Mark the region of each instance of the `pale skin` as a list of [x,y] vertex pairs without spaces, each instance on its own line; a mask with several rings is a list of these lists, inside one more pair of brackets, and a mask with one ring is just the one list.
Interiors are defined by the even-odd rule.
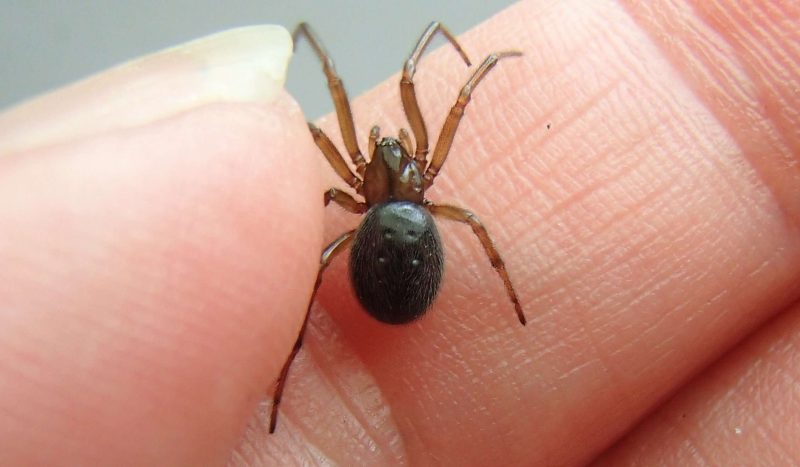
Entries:
[[[526,55],[500,63],[474,95],[442,171],[427,197],[470,207],[486,225],[504,259],[529,320],[520,327],[502,285],[467,226],[442,224],[447,264],[442,293],[423,320],[407,326],[381,326],[360,310],[347,284],[346,260],[331,263],[317,298],[303,349],[290,373],[276,434],[267,435],[268,395],[300,328],[323,246],[358,220],[334,206],[322,210],[322,194],[330,187],[345,188],[313,144],[298,106],[287,95],[268,105],[211,105],[131,128],[100,133],[81,127],[80,136],[7,149],[10,136],[27,129],[7,117],[0,127],[0,463],[182,465],[238,463],[297,464],[322,456],[342,465],[500,465],[653,464],[782,465],[800,462],[798,395],[800,332],[800,178],[798,13],[792,2],[730,10],[694,5],[647,7],[594,2],[526,3],[516,5],[458,39],[475,63],[492,51],[515,48]],[[443,48],[424,57],[414,79],[432,142],[468,71],[453,49]],[[352,102],[357,134],[363,149],[374,122],[388,135],[405,125],[396,76]],[[316,123],[341,146],[334,116]],[[62,111],[63,99],[39,107],[42,116]]]

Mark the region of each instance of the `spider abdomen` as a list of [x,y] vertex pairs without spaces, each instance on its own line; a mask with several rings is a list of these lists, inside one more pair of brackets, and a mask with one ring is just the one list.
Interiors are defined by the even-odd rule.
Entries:
[[437,294],[443,273],[444,258],[440,239],[433,218],[424,206],[412,202],[400,201],[391,201],[370,207],[356,233],[351,247],[350,264],[350,274],[356,295],[367,312],[380,321],[391,324],[404,324],[419,318],[429,307]]

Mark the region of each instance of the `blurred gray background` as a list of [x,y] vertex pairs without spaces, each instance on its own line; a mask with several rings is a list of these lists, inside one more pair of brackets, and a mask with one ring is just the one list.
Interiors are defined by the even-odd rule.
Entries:
[[[454,34],[460,34],[512,3],[508,0],[441,2],[431,0],[313,1],[234,0],[223,2],[207,0],[62,1],[48,0],[0,0],[0,109],[6,108],[36,95],[135,57],[227,28],[260,23],[282,24],[291,30],[301,19],[311,23],[331,54],[351,96],[358,95],[397,71],[430,20],[441,20]],[[299,101],[310,120],[333,110],[319,62],[305,42],[290,66],[287,87]],[[433,47],[445,43],[438,38]]]

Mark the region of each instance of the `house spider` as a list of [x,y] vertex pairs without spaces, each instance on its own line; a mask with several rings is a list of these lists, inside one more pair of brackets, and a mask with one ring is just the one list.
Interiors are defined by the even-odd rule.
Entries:
[[321,61],[335,107],[344,145],[356,171],[351,170],[340,152],[322,130],[309,122],[309,128],[314,141],[334,170],[365,201],[361,201],[334,187],[324,193],[324,205],[334,202],[349,212],[365,215],[359,226],[341,235],[322,251],[319,270],[301,330],[277,380],[270,419],[269,433],[275,430],[278,412],[289,369],[302,344],[312,305],[325,269],[338,254],[351,245],[349,266],[351,282],[361,306],[374,318],[387,324],[406,324],[422,316],[432,303],[439,289],[444,267],[443,251],[433,216],[468,224],[480,241],[492,265],[501,278],[521,324],[526,325],[526,319],[503,262],[484,226],[474,214],[460,207],[433,203],[425,198],[425,191],[431,186],[444,163],[473,90],[501,58],[522,55],[517,50],[490,54],[466,82],[446,119],[429,162],[427,129],[417,101],[413,79],[418,61],[436,33],[442,33],[469,67],[470,61],[452,34],[438,22],[432,22],[423,33],[405,63],[400,83],[403,107],[414,137],[414,142],[405,128],[400,130],[397,138],[380,136],[379,126],[372,126],[368,141],[369,162],[364,158],[357,143],[351,109],[345,90],[331,59],[309,26],[302,22],[293,33],[295,41],[304,35]]

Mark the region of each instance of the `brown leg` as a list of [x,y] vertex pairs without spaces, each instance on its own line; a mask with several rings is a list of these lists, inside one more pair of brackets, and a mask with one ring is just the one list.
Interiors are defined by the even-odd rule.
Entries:
[[471,93],[484,77],[496,64],[499,59],[512,56],[521,56],[519,51],[506,51],[489,55],[475,72],[462,89],[457,100],[446,119],[437,141],[431,161],[424,174],[425,189],[430,186],[441,168],[449,152],[459,124],[464,113],[464,109],[471,99]]
[[318,289],[321,283],[323,272],[335,256],[346,249],[351,242],[354,231],[352,230],[343,234],[324,249],[322,253],[317,278],[310,299],[306,314],[297,339],[283,367],[276,383],[276,387],[273,397],[273,403],[270,416],[269,433],[274,433],[277,422],[278,410],[282,397],[290,367],[294,360],[302,345],[309,318],[311,308]]
[[307,123],[315,143],[324,155],[329,163],[338,175],[349,185],[355,189],[359,194],[364,181],[359,177],[353,174],[346,162],[332,142],[323,131],[311,123]]
[[428,139],[427,130],[416,97],[413,81],[413,77],[416,71],[416,65],[424,51],[436,33],[441,32],[457,51],[468,66],[471,64],[468,58],[452,34],[442,25],[438,22],[432,22],[423,33],[411,54],[405,63],[400,84],[401,98],[406,116],[416,141],[416,150],[414,158],[419,162],[425,162],[428,151]]
[[357,173],[363,176],[366,162],[358,147],[350,104],[342,82],[335,70],[334,63],[309,25],[305,23],[299,23],[293,34],[293,39],[296,43],[301,36],[305,36],[323,65],[323,70],[326,76],[330,92],[334,103],[339,124],[345,146],[356,168]]
[[443,217],[447,219],[469,224],[473,231],[479,239],[492,265],[498,273],[503,281],[507,292],[515,308],[516,313],[521,324],[526,325],[526,320],[519,301],[511,282],[502,259],[496,249],[487,231],[480,221],[472,212],[458,207],[447,205],[436,205],[426,201],[426,206],[430,211],[434,215]]
[[335,188],[330,188],[324,195],[324,203],[326,207],[332,200],[344,209],[355,214],[363,214],[368,210],[368,206],[364,203],[358,202],[350,195]]
[[370,131],[368,143],[368,154],[371,158],[373,156],[377,140],[380,134],[380,129],[378,125],[374,125]]
[[411,140],[410,136],[408,132],[405,128],[401,128],[399,132],[399,140],[401,144],[408,154],[411,155],[413,152],[413,144]]

